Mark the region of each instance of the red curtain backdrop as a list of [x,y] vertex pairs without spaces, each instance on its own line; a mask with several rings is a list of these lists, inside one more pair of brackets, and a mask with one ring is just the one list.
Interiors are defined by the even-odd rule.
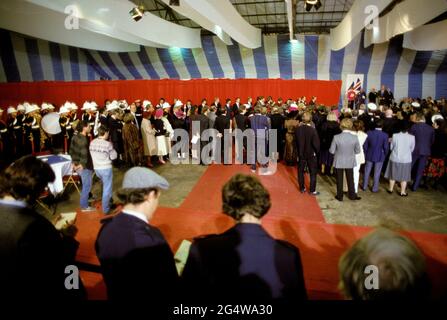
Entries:
[[44,102],[54,103],[57,108],[66,101],[74,101],[79,107],[87,100],[93,100],[102,106],[105,99],[124,99],[130,102],[138,99],[149,100],[154,104],[158,103],[160,97],[165,97],[169,103],[176,97],[185,102],[189,99],[195,104],[199,104],[202,98],[207,98],[210,105],[215,97],[220,97],[222,103],[227,98],[234,99],[239,96],[244,104],[249,96],[254,99],[258,96],[271,96],[275,99],[281,97],[285,100],[289,98],[297,99],[302,96],[306,96],[309,102],[311,96],[317,96],[318,103],[326,105],[337,105],[339,100],[342,81],[298,80],[266,79],[219,79],[175,80],[167,79],[165,80],[130,80],[108,81],[78,82],[29,82],[0,84],[0,106],[4,109],[10,105],[16,105],[24,101],[40,104]]

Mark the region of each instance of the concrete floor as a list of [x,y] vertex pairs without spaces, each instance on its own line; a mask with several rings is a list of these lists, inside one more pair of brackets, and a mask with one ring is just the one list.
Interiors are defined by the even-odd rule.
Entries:
[[[424,231],[438,233],[447,233],[447,192],[443,189],[438,191],[432,190],[422,190],[415,192],[409,191],[409,197],[403,198],[396,193],[391,195],[386,192],[386,182],[382,181],[379,193],[360,191],[359,195],[363,199],[359,201],[351,201],[346,197],[342,203],[334,199],[335,191],[335,178],[319,175],[317,189],[321,192],[317,199],[327,222],[335,224],[346,224],[364,226],[373,226],[384,225],[399,229]],[[160,201],[160,206],[169,207],[178,207],[187,196],[205,171],[206,167],[198,165],[173,165],[169,164],[161,166],[156,166],[154,170],[163,176],[169,181],[171,186],[169,190],[163,192]],[[56,212],[73,212],[79,205],[79,195],[72,189],[69,193],[69,198],[59,202]],[[122,181],[124,170],[114,169],[114,189],[118,189]],[[95,182],[92,193],[99,198],[101,194],[101,186],[100,182]]]

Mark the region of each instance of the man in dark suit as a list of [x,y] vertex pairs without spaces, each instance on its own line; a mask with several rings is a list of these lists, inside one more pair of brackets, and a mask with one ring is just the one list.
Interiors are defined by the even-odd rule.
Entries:
[[374,178],[373,183],[372,192],[378,192],[379,188],[379,183],[382,167],[389,150],[389,140],[388,134],[382,131],[383,125],[383,121],[384,120],[380,119],[375,122],[375,130],[368,131],[367,136],[368,136],[363,146],[366,162],[365,166],[364,177],[363,190],[366,191],[368,187],[369,181],[369,177],[374,165]]
[[[251,170],[254,174],[256,171],[257,163],[258,161],[263,169],[267,168],[268,163],[262,163],[261,161],[263,156],[266,157],[268,153],[268,146],[267,142],[268,136],[268,132],[271,128],[271,124],[270,119],[266,116],[261,114],[261,107],[257,105],[254,109],[254,115],[249,118],[250,124],[250,129],[254,130],[255,138],[254,159],[250,160],[254,160],[251,166]],[[267,175],[272,174],[267,171],[261,170],[261,175]],[[262,148],[258,148],[259,145]],[[264,150],[261,149],[264,147]]]
[[178,277],[173,256],[169,246],[159,229],[150,225],[149,223],[157,207],[161,190],[168,190],[169,184],[165,179],[149,169],[140,167],[135,167],[125,172],[122,187],[117,193],[118,202],[123,205],[122,212],[115,216],[105,221],[98,235],[96,243],[96,252],[101,265],[102,272],[107,288],[108,298],[114,300],[145,300],[166,301],[176,295],[178,288]]
[[46,218],[34,211],[31,207],[43,192],[48,183],[53,182],[56,176],[48,164],[31,156],[26,156],[17,160],[0,175],[0,296],[8,300],[25,301],[55,301],[79,298],[85,298],[85,292],[79,276],[76,281],[68,279],[70,286],[79,281],[79,287],[67,287],[66,280],[71,273],[65,273],[66,267],[74,265],[74,258],[79,244],[71,237],[64,237]]
[[[209,129],[209,119],[206,115],[198,113],[199,109],[195,106],[191,106],[191,113],[190,118],[191,124],[190,128],[191,128],[190,136],[193,137],[198,135],[199,139],[197,143],[199,148],[193,144],[192,149],[196,148],[198,153],[198,157],[201,161],[201,151],[207,143],[206,141],[201,141],[200,136],[201,138],[202,134],[205,130]],[[202,160],[200,164],[203,164]]]
[[238,222],[234,227],[219,235],[210,235],[195,239],[190,249],[189,256],[182,275],[183,282],[188,293],[197,301],[204,302],[234,301],[241,302],[251,301],[255,302],[277,300],[296,302],[307,298],[303,276],[302,264],[299,249],[289,243],[272,238],[263,228],[260,220],[268,211],[271,205],[269,194],[256,177],[247,175],[238,174],[230,179],[224,186],[222,191],[223,207],[223,212],[233,218]]
[[368,95],[368,102],[371,103],[377,104],[377,96],[378,96],[375,88],[372,88],[369,94]]
[[[248,127],[249,129],[249,121],[247,116],[246,115],[247,110],[245,105],[240,105],[238,110],[236,114],[233,119],[234,129],[238,129],[241,131],[242,135]],[[244,163],[244,152],[240,153],[240,149],[242,148],[246,150],[247,148],[247,143],[246,139],[243,139],[242,144],[243,145],[240,145],[240,141],[238,135],[237,137],[235,132],[235,143],[236,159],[240,161],[242,163]]]
[[307,166],[310,176],[310,188],[309,192],[312,196],[320,194],[316,190],[318,166],[317,154],[319,153],[320,147],[320,142],[318,134],[315,128],[312,127],[312,116],[308,111],[302,115],[302,123],[297,128],[295,133],[298,157],[299,158],[298,165],[298,180],[300,189],[303,194],[306,190],[304,183],[304,171]]
[[339,201],[343,201],[343,177],[345,173],[348,187],[348,197],[352,200],[358,200],[362,199],[355,193],[353,174],[353,169],[356,165],[356,154],[361,153],[361,147],[357,136],[351,133],[353,126],[352,120],[348,118],[344,118],[340,124],[341,133],[334,136],[330,147],[329,152],[334,155],[334,161],[333,165],[336,171],[337,189],[337,194],[335,198]]
[[[221,159],[220,163],[229,163],[231,160],[231,156],[228,152],[225,158],[226,153],[224,149],[224,144],[225,130],[229,130],[231,127],[231,121],[227,114],[227,110],[225,107],[216,118],[214,125],[214,130],[215,128],[218,132],[217,140],[218,138],[220,142]],[[219,151],[215,149],[216,153]]]
[[284,145],[285,141],[285,118],[282,114],[282,106],[276,106],[272,108],[272,113],[270,116],[271,126],[272,130],[276,130],[277,134],[277,147],[278,159],[281,160],[283,156]]
[[415,140],[416,144],[412,154],[412,167],[414,174],[413,184],[411,188],[412,191],[416,191],[419,187],[428,158],[431,154],[431,146],[433,145],[435,136],[435,132],[433,128],[425,123],[425,119],[423,113],[416,113],[416,119],[417,123],[414,124],[409,131],[409,133],[415,136]]
[[240,105],[241,107],[240,101],[240,97],[237,97],[234,104],[233,104],[232,108],[231,112],[232,110],[233,117],[237,115],[239,111]]

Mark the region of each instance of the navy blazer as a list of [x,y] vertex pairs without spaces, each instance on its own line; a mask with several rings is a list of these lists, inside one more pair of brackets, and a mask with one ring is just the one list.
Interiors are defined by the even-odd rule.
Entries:
[[363,146],[366,161],[375,162],[384,162],[387,155],[389,151],[389,139],[388,134],[380,130],[376,129],[367,132],[368,136]]
[[122,213],[114,217],[106,220],[99,232],[96,243],[96,251],[100,262],[103,275],[107,288],[108,298],[115,300],[139,299],[152,300],[164,300],[171,299],[177,292],[178,277],[172,252],[168,244],[158,228],[151,226],[141,219]]
[[431,156],[431,148],[434,142],[435,132],[434,128],[430,126],[425,123],[416,123],[410,128],[409,133],[415,136],[415,140],[416,142],[415,147],[412,154],[413,158],[419,156]]
[[299,250],[294,246],[284,241],[276,240],[269,235],[259,224],[241,223],[219,235],[211,235],[196,239],[191,247],[188,259],[182,276],[187,292],[191,292],[196,299],[212,301],[227,301],[233,299],[237,301],[261,301],[277,299],[282,300],[299,301],[307,298],[303,276],[303,272]]

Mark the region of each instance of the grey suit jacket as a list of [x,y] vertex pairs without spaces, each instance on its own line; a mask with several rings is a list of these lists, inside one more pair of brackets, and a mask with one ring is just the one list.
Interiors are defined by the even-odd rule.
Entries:
[[355,155],[361,153],[361,147],[358,139],[356,135],[354,135],[347,131],[345,131],[340,134],[334,136],[329,151],[332,154],[334,154],[334,167],[339,169],[344,168],[354,168],[356,165],[356,159]]

